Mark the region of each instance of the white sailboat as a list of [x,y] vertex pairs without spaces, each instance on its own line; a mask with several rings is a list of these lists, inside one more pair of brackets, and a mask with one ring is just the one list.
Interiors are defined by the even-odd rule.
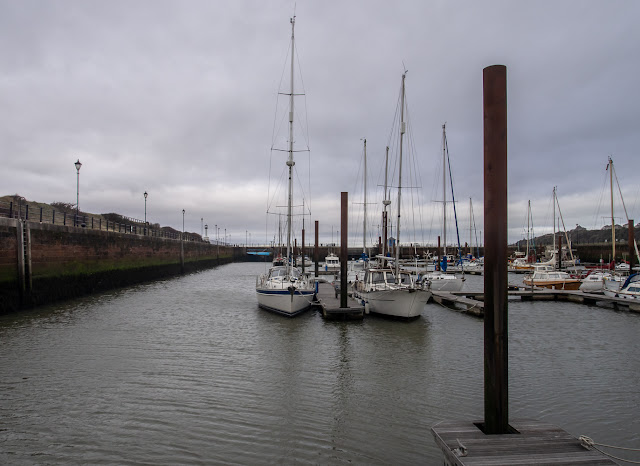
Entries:
[[261,308],[288,316],[294,316],[310,308],[315,290],[315,285],[311,277],[301,274],[299,270],[293,267],[292,254],[292,215],[293,181],[292,171],[295,164],[293,157],[294,94],[294,38],[295,16],[291,20],[291,75],[289,99],[289,138],[288,159],[286,163],[288,170],[287,225],[287,250],[284,264],[271,267],[268,272],[257,277],[256,284],[256,291],[258,303]]
[[387,316],[409,319],[419,317],[432,292],[427,289],[417,287],[411,274],[399,268],[401,204],[402,174],[402,158],[403,138],[406,131],[406,124],[404,120],[406,71],[402,76],[402,85],[400,109],[400,128],[398,178],[398,199],[396,233],[396,239],[397,243],[393,269],[389,266],[387,261],[383,260],[374,267],[372,266],[366,271],[364,280],[357,283],[355,287],[355,294],[364,301],[365,307],[369,312]]
[[[464,283],[464,278],[449,273],[445,273],[441,270],[427,271],[419,275],[420,281],[434,291],[460,291]],[[446,123],[442,125],[443,135],[443,195],[443,257],[447,257],[446,246],[446,189],[447,185],[446,180],[447,154]]]

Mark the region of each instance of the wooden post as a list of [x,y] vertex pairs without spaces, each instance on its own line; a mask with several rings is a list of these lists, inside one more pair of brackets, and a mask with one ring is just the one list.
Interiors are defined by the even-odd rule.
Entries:
[[437,249],[437,255],[438,259],[434,265],[434,267],[436,271],[440,270],[441,254],[442,253],[441,246],[441,238],[442,237],[438,236]]
[[340,239],[341,243],[340,264],[340,285],[341,289],[340,308],[347,308],[347,273],[348,251],[347,236],[348,222],[348,192],[341,192],[341,229],[340,233],[341,237]]
[[629,234],[628,232],[629,244],[629,258],[630,274],[633,273],[633,269],[635,265],[635,253],[634,220],[629,218],[628,222],[628,226]]
[[483,71],[484,141],[484,224],[486,229],[485,236],[485,269],[484,292],[485,299],[484,334],[484,431],[488,434],[505,434],[509,432],[508,419],[508,328],[507,324],[508,310],[507,247],[508,242],[507,229],[507,96],[506,67],[502,65],[487,66]]
[[319,273],[319,223],[316,219],[315,224],[315,236],[314,259],[314,265],[315,277],[318,277]]

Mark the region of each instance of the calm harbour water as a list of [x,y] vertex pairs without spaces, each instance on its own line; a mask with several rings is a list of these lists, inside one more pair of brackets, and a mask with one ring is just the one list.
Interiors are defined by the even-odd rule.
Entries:
[[[239,263],[169,280],[155,282],[0,318],[0,464],[256,464],[279,463],[346,464],[443,464],[429,428],[442,419],[483,419],[483,321],[430,303],[418,320],[406,323],[367,316],[363,322],[326,322],[313,310],[291,320],[258,309],[255,294],[255,276],[264,270],[264,264]],[[509,301],[509,332],[510,418],[536,418],[558,425],[575,436],[588,435],[598,442],[640,448],[640,314],[570,303]],[[466,288],[482,290],[482,277],[468,277]]]

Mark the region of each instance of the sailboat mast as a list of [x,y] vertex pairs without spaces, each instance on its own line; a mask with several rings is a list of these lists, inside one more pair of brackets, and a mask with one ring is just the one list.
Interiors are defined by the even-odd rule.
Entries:
[[384,242],[382,252],[383,256],[387,255],[386,254],[387,246],[387,209],[391,202],[389,198],[387,190],[388,178],[388,161],[389,147],[386,145],[385,168],[384,195],[383,206],[384,204],[383,213],[383,237]]
[[613,185],[613,162],[611,157],[609,157],[609,163],[608,167],[610,175],[610,187],[611,209],[611,222],[612,244],[612,260],[615,261],[616,246],[615,241],[615,231],[614,212],[614,208]]
[[295,164],[293,157],[293,132],[294,110],[294,37],[295,15],[290,20],[292,29],[291,38],[291,59],[290,82],[290,101],[289,124],[289,157],[287,162],[289,179],[288,184],[287,224],[287,254],[286,258],[287,274],[289,273],[290,264],[291,248],[292,218],[292,202],[293,190],[292,171]]
[[446,123],[442,125],[443,135],[443,257],[447,257],[446,246]]
[[366,245],[366,235],[367,213],[367,169],[366,146],[366,138],[364,138],[364,208],[363,231],[363,254],[367,254]]
[[403,139],[406,129],[406,125],[404,119],[405,82],[406,70],[402,77],[401,105],[400,126],[399,157],[398,194],[398,203],[396,241],[395,270],[396,283],[399,283],[400,279],[399,275],[400,241],[400,231],[401,209],[401,198],[402,176],[402,159]]

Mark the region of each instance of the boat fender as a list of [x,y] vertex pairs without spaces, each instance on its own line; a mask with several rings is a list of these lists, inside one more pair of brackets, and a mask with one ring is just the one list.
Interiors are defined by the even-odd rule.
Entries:
[[369,304],[368,302],[364,302],[365,315],[366,314],[368,315],[370,313],[370,309]]

